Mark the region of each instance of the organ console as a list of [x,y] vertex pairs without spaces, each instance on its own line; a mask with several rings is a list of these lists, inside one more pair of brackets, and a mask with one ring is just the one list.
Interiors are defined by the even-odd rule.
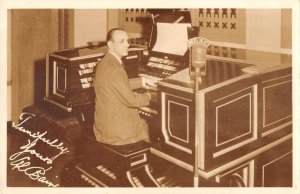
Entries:
[[73,109],[84,106],[92,106],[94,99],[94,93],[92,83],[94,75],[97,62],[100,61],[104,54],[100,49],[100,47],[82,47],[55,52],[47,54],[46,73],[46,90],[45,101],[49,104],[60,108],[68,112],[72,112]]
[[[75,110],[79,111],[85,108],[93,108],[95,95],[94,96],[93,81],[97,64],[104,56],[107,49],[101,42],[97,46],[87,46],[53,52],[47,54],[46,73],[46,90],[45,101],[49,106],[53,106],[66,111],[71,112]],[[123,58],[125,68],[129,78],[138,77],[138,64],[140,64],[141,56],[141,52],[145,49],[141,48],[129,48],[129,55]]]
[[[92,143],[85,150],[99,151],[85,153],[73,167],[75,172],[67,172],[74,182],[70,184],[89,186],[163,186],[167,187],[180,186],[193,186],[193,172],[195,155],[198,161],[196,170],[200,178],[200,186],[291,186],[291,180],[292,136],[292,92],[291,55],[209,45],[207,49],[205,72],[201,77],[197,91],[199,95],[195,98],[195,80],[193,80],[193,68],[189,66],[187,40],[192,37],[188,30],[190,26],[186,23],[170,24],[156,22],[156,34],[152,37],[149,49],[131,47],[128,56],[124,57],[125,68],[129,78],[143,77],[147,87],[143,89],[138,89],[137,92],[143,92],[150,89],[156,91],[159,97],[148,106],[139,108],[139,113],[149,124],[151,143],[145,147],[145,154],[140,155],[138,151],[131,154],[135,157],[129,157],[125,154],[116,154],[118,149]],[[102,45],[81,47],[49,53],[47,57],[47,76],[45,101],[50,105],[68,112],[75,112],[88,109],[92,112],[94,100],[93,87],[93,77],[97,62],[101,60],[107,49]],[[282,167],[287,171],[287,176],[281,178],[281,182],[273,182],[268,179],[273,176],[280,177],[280,171],[271,175],[271,171]],[[199,143],[199,149],[195,149],[196,139]],[[199,122],[195,125],[196,110]],[[115,163],[115,161],[123,161],[124,165]],[[173,35],[175,28],[180,35]],[[103,156],[107,157],[108,161],[103,160]]]
[[[208,56],[206,76],[202,78],[199,89],[199,105],[195,107],[195,100],[193,96],[195,82],[190,81],[189,68],[185,69],[159,82],[158,86],[160,95],[161,111],[161,144],[153,145],[151,152],[189,171],[193,170],[193,159],[195,155],[194,145],[195,129],[194,123],[195,111],[199,109],[199,123],[196,127],[199,131],[198,137],[199,143],[198,158],[199,162],[198,169],[200,176],[209,179],[215,176],[216,182],[220,182],[217,174],[240,165],[245,172],[240,172],[240,176],[244,186],[255,186],[255,166],[262,155],[272,150],[283,143],[290,142],[292,137],[292,116],[291,91],[291,73],[290,60],[285,61],[287,56],[272,53],[268,53],[270,59],[275,56],[279,57],[279,64],[269,68],[257,66],[255,61],[245,61],[234,62],[212,59]],[[280,116],[271,115],[275,110],[275,106],[280,110]],[[269,120],[270,131],[266,132],[265,127],[269,126],[265,123],[267,116]],[[291,150],[287,149],[285,154],[289,154]],[[272,103],[276,104],[271,108]],[[254,51],[245,51],[250,53]]]

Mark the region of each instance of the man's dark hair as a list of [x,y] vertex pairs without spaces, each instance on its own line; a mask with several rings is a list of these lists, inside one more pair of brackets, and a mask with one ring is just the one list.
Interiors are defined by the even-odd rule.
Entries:
[[114,28],[110,30],[109,30],[106,37],[106,42],[110,41],[112,38],[114,32],[117,31],[126,31],[124,29],[120,28]]

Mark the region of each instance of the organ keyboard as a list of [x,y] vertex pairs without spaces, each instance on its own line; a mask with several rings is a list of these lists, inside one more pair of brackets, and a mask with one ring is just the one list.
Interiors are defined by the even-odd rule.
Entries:
[[[117,186],[134,187],[161,187],[160,183],[153,177],[151,173],[148,165],[138,167],[128,171],[124,175],[114,169],[110,169],[108,165],[101,164],[96,167],[90,166],[80,163],[75,166],[75,168],[78,172],[80,174],[80,178],[84,181],[90,186],[95,187],[113,187]],[[168,183],[164,180],[160,179],[159,180],[164,186]]]
[[159,79],[164,78],[171,75],[181,69],[182,69],[182,65],[180,62],[173,60],[169,59],[165,57],[164,58],[160,57],[150,56],[147,63],[143,67],[140,71],[140,75],[146,75],[144,74],[151,76],[152,74],[153,78],[156,78],[159,80]]
[[116,178],[117,178],[115,174],[104,166],[102,165],[97,166],[96,168],[104,173],[113,179],[116,180]]
[[[90,168],[86,166],[82,166],[81,164],[77,164],[75,167],[79,174],[80,179],[86,183],[90,187],[108,187],[119,186],[142,187],[154,187],[152,186],[161,187],[181,187],[185,184],[180,183],[176,177],[168,175],[160,175],[155,177],[151,174],[150,169],[148,165],[126,172],[126,181],[118,177],[117,173],[111,170],[106,166],[102,164],[94,168]],[[155,181],[156,185],[151,184]]]

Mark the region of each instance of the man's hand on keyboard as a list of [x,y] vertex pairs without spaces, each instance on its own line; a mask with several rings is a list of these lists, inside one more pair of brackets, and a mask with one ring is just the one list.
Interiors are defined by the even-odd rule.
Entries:
[[157,91],[149,91],[151,98],[152,103],[153,102],[157,102]]
[[142,84],[143,88],[145,88],[149,90],[155,90],[156,92],[157,88],[156,81],[154,80],[149,79],[144,77],[142,77]]

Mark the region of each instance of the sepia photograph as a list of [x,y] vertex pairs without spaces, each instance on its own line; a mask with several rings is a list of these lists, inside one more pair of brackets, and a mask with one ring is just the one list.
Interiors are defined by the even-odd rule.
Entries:
[[296,135],[295,84],[296,67],[295,60],[295,31],[296,27],[295,15],[299,17],[290,3],[286,6],[254,7],[244,7],[224,4],[192,7],[188,6],[145,6],[95,7],[88,8],[72,7],[14,7],[6,4],[6,50],[5,54],[6,64],[5,94],[6,107],[5,114],[4,152],[1,169],[5,177],[1,178],[0,193],[8,193],[9,189],[22,188],[33,189],[57,187],[65,190],[78,188],[101,193],[101,187],[125,189],[132,188],[152,188],[166,188],[229,189],[234,187],[274,189],[279,188],[295,194],[299,179],[298,154],[300,148],[295,148]]

